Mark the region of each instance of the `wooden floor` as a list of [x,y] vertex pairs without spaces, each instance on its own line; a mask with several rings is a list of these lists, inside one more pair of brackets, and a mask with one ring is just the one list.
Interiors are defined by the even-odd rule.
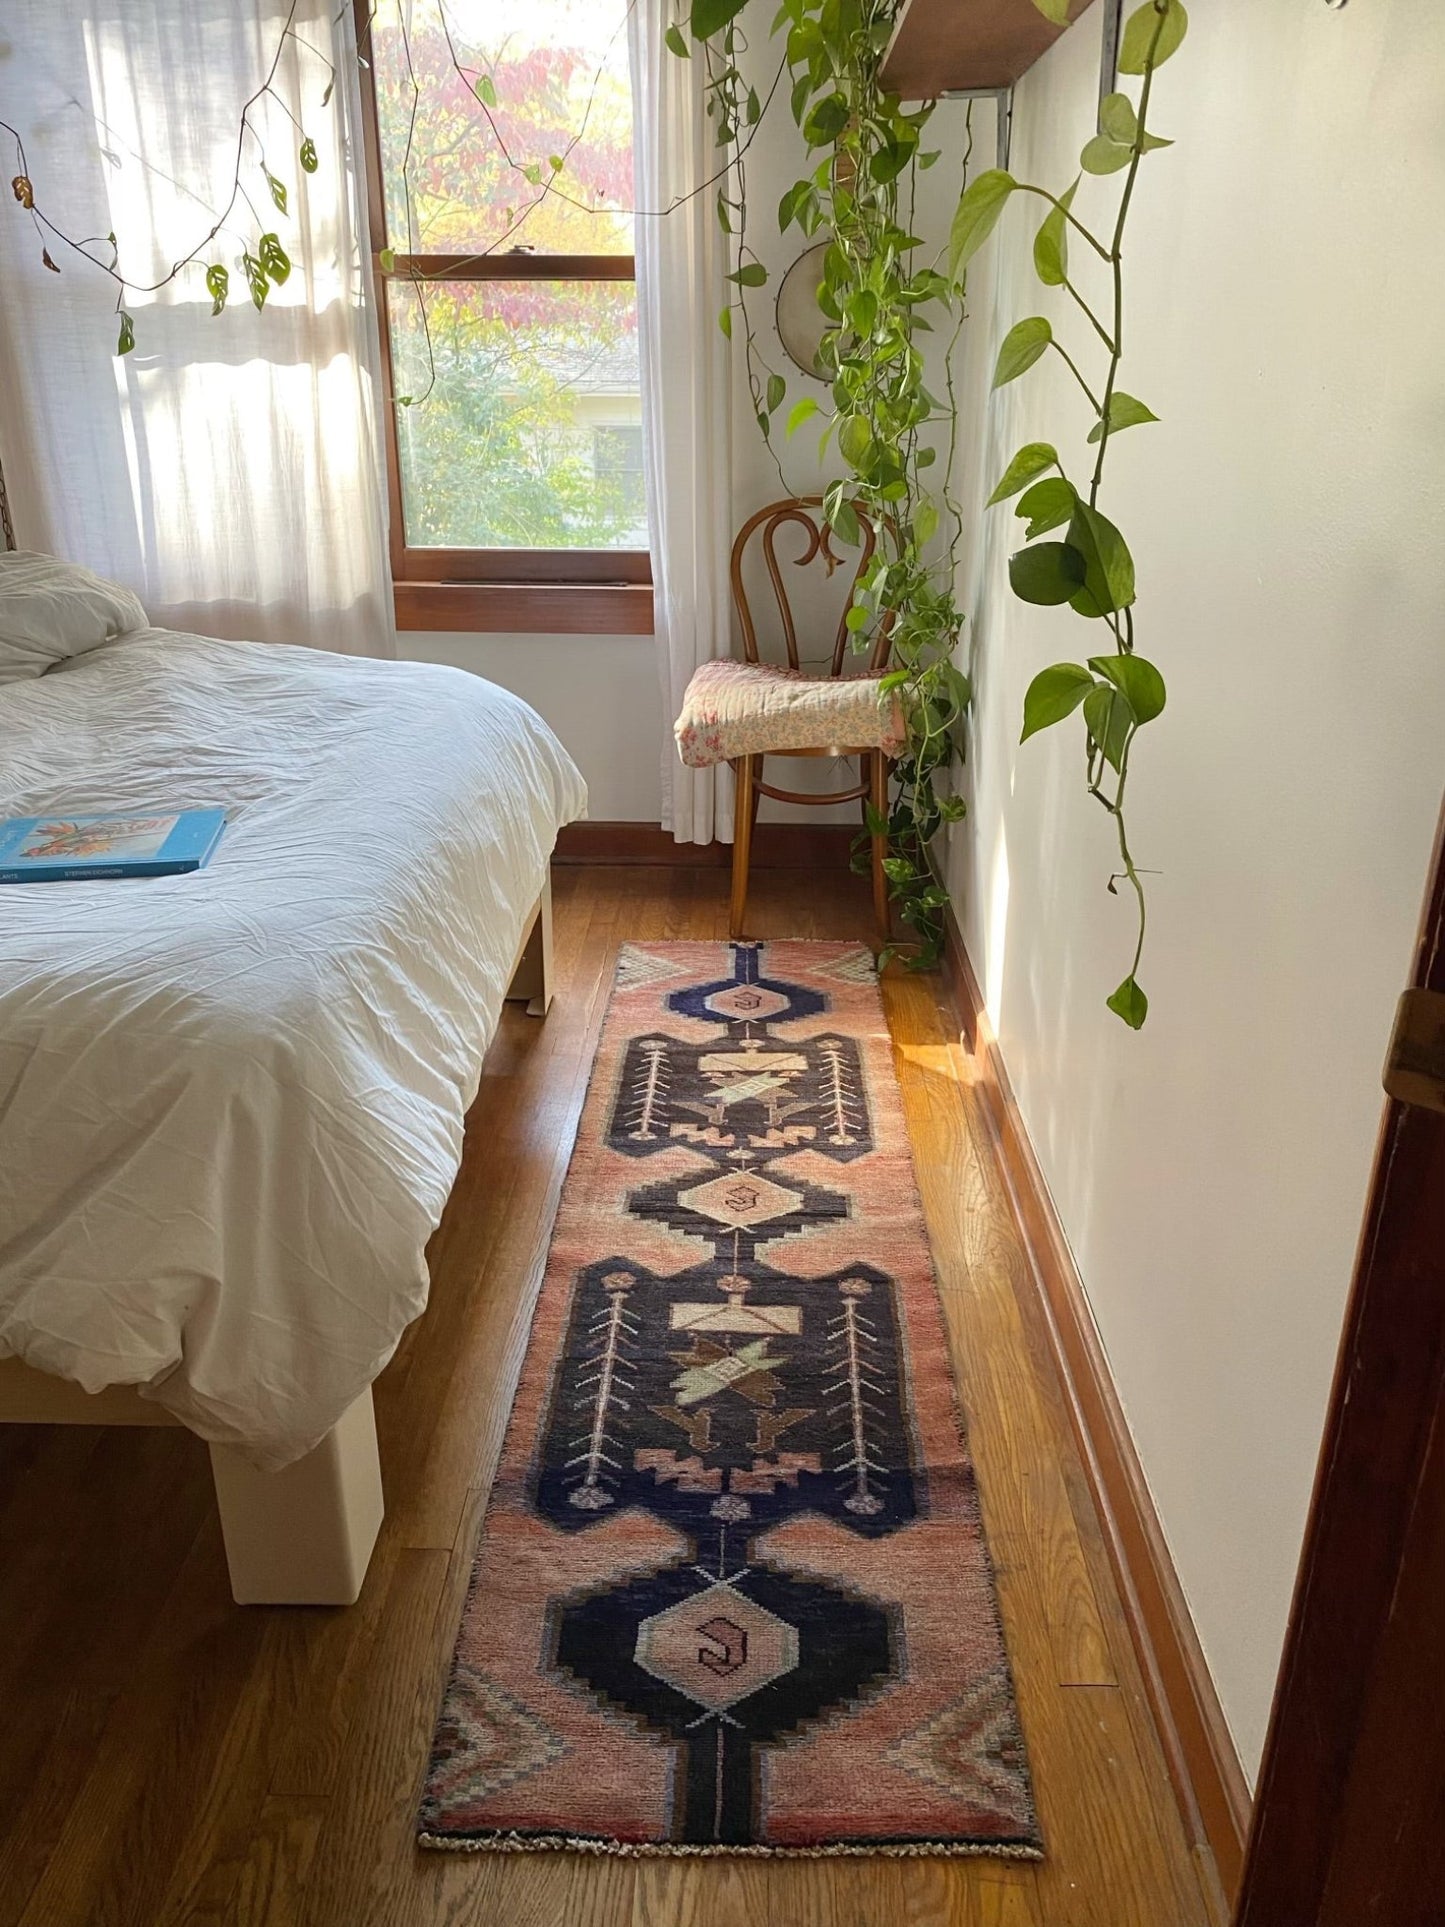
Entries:
[[[544,1024],[509,1006],[470,1122],[464,1166],[432,1249],[433,1301],[376,1387],[388,1515],[361,1601],[349,1611],[237,1608],[229,1600],[203,1445],[183,1432],[0,1427],[0,1927],[701,1927],[1192,1927],[1213,1917],[1171,1796],[1077,1457],[1024,1282],[1025,1259],[998,1185],[964,1055],[933,979],[902,977],[884,989],[975,1459],[1049,1855],[1039,1865],[983,1860],[655,1861],[420,1853],[412,1843],[414,1808],[478,1526],[528,1328],[529,1314],[619,941],[725,935],[725,871],[564,869],[556,877],[559,998]],[[755,877],[754,934],[867,937],[868,900],[856,880],[776,871]]]

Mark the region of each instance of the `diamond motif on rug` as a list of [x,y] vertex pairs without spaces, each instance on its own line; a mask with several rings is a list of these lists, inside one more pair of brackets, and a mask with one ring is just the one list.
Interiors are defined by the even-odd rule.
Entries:
[[639,1666],[708,1711],[717,1712],[748,1697],[798,1665],[798,1630],[727,1584],[719,1583],[643,1621],[638,1629],[634,1655]]
[[679,1205],[725,1226],[749,1229],[797,1210],[803,1201],[800,1194],[761,1176],[737,1175],[714,1179],[677,1194]]
[[1029,1778],[876,978],[869,952],[801,943],[627,947],[617,981],[630,993],[607,1014],[458,1639],[421,1818],[424,1845],[470,1849],[573,1846],[625,1852],[1039,1852]]

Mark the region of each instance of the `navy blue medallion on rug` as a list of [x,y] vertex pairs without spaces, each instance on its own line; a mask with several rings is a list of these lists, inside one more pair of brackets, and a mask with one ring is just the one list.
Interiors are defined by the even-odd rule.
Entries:
[[1037,1854],[1027,1767],[871,956],[852,944],[648,944],[624,950],[571,1165],[441,1716],[420,1825],[425,1845],[485,1849],[571,1846],[609,1852],[983,1852]]

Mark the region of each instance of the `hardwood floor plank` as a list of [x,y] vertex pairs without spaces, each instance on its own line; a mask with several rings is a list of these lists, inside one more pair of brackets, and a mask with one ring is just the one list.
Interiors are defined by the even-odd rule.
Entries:
[[345,1927],[349,1924],[426,1922],[424,1869],[414,1840],[415,1814],[453,1632],[438,1610],[445,1593],[449,1555],[435,1550],[401,1549],[397,1555],[371,1665],[356,1685],[356,1701],[341,1772],[332,1792],[304,1892],[302,1921],[312,1927]]
[[897,1917],[901,1927],[1042,1927],[1037,1891],[1036,1870],[1032,1867],[975,1867],[966,1881],[956,1879],[952,1863],[936,1861],[911,1864],[905,1879],[902,1911]]
[[268,1799],[261,1808],[229,1905],[223,1914],[193,1917],[186,1927],[300,1927],[304,1891],[329,1803],[324,1798],[288,1796]]
[[239,1614],[229,1598],[218,1525],[208,1519],[189,1554],[126,1691],[117,1696],[96,1749],[91,1770],[80,1783],[44,1873],[20,1920],[27,1927],[153,1927],[172,1877],[181,1870],[196,1814],[215,1794],[214,1766],[228,1729],[243,1707],[266,1629],[263,1614]]
[[1117,1688],[1073,1687],[1055,1693],[1047,1701],[1047,1716],[1034,1719],[1042,1749],[1068,1763],[1062,1772],[1040,1774],[1040,1811],[1049,1856],[1036,1868],[1042,1927],[1194,1927],[1206,1919],[1193,1861],[1167,1783],[1153,1786],[1136,1747],[1129,1709]]
[[[959,1375],[1049,1854],[1039,1865],[983,1859],[631,1860],[565,1855],[461,1856],[418,1851],[412,1829],[432,1728],[619,941],[727,936],[727,870],[576,867],[558,873],[555,889],[558,1000],[544,1024],[509,1006],[487,1062],[456,1187],[430,1248],[432,1301],[376,1387],[388,1513],[362,1599],[347,1611],[271,1613],[230,1605],[202,1450],[183,1434],[0,1429],[0,1927],[569,1927],[1204,1927],[1201,1879],[1178,1820],[1098,1529],[1027,1286],[1028,1268],[938,980],[891,971],[883,989],[953,1356]],[[749,934],[869,941],[868,885],[839,871],[755,873]]]
[[439,1853],[430,1857],[436,1864],[436,1918],[449,1927],[593,1927],[627,1927],[633,1917],[637,1863],[618,1857],[572,1856],[552,1853],[509,1855],[460,1855]]
[[767,1866],[759,1861],[704,1859],[695,1862],[657,1858],[639,1863],[631,1927],[774,1927]]

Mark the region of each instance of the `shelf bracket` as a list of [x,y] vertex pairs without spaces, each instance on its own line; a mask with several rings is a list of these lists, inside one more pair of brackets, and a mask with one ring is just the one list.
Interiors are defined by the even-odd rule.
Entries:
[[1099,101],[1101,110],[1104,99],[1117,90],[1117,65],[1124,0],[1102,0],[1102,23]]
[[1011,86],[995,88],[944,89],[939,97],[952,100],[966,100],[983,99],[995,101],[997,114],[996,167],[1007,170],[1009,160],[1013,106],[1013,90]]

